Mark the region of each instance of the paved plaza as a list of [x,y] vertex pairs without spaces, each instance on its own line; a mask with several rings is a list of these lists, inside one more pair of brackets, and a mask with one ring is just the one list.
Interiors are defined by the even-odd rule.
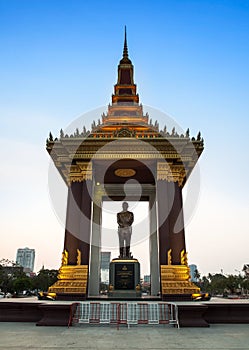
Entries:
[[118,330],[116,328],[107,326],[74,326],[68,329],[67,327],[38,327],[31,323],[16,323],[2,322],[0,325],[0,350],[8,350],[45,349],[49,350],[60,349],[71,349],[75,350],[82,349],[127,349],[131,350],[140,349],[146,349],[157,350],[161,349],[202,350],[207,349],[218,350],[222,349],[245,350],[249,350],[249,325],[213,325],[209,328],[183,328],[179,329],[169,326],[135,326],[128,329],[124,326]]

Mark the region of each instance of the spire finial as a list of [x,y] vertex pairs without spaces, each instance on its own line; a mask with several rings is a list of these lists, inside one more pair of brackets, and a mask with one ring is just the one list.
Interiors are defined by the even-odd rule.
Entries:
[[125,32],[124,45],[123,54],[123,58],[128,58],[128,53],[127,40],[126,25],[125,26]]

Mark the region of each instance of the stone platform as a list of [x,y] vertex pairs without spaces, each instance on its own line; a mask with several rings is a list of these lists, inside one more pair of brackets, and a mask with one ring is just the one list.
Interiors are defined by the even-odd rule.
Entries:
[[23,350],[29,349],[42,350],[105,350],[114,349],[118,346],[120,349],[145,350],[157,349],[158,350],[180,350],[184,349],[189,350],[249,350],[248,325],[221,324],[206,328],[186,328],[178,329],[171,327],[142,327],[121,328],[118,330],[112,327],[94,327],[79,326],[67,328],[68,327],[41,327],[37,328],[34,323],[14,323],[2,322],[0,325],[0,338],[1,340],[0,349]]
[[[249,324],[249,300],[233,301],[220,299],[216,299],[209,302],[177,302],[178,314],[179,323],[180,327],[208,327],[213,324],[227,323],[240,324]],[[68,326],[71,313],[74,311],[75,304],[71,302],[44,301],[44,302],[39,301],[35,298],[28,298],[19,300],[11,299],[7,300],[3,299],[0,300],[0,322],[31,322],[41,326]],[[140,299],[141,302],[150,302]]]

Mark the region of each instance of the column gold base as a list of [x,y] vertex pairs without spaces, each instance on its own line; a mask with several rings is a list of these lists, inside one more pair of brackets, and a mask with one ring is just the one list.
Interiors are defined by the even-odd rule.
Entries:
[[49,293],[64,294],[81,294],[86,295],[87,290],[88,270],[88,265],[68,265],[60,267],[58,277],[58,281],[51,286],[50,286],[48,291]]
[[190,268],[186,265],[161,265],[161,287],[162,295],[167,294],[187,294],[200,293],[200,288],[195,285],[194,283],[189,281],[190,277]]

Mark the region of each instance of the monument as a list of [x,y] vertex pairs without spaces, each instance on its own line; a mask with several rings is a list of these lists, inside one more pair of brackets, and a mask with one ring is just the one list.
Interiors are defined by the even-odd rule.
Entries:
[[132,231],[132,225],[134,220],[134,216],[132,212],[128,211],[128,202],[123,202],[122,206],[123,210],[117,214],[118,231],[119,241],[119,246],[120,254],[118,258],[112,260],[110,264],[109,291],[109,296],[119,298],[128,298],[139,297],[141,296],[140,275],[140,265],[137,259],[134,259],[130,251],[130,246]]
[[123,202],[122,206],[123,208],[122,212],[118,213],[117,216],[118,230],[119,240],[120,254],[119,258],[127,258],[131,257],[130,249],[130,245],[132,230],[132,224],[134,220],[134,217],[133,213],[128,211],[128,204],[127,202]]
[[[139,102],[139,97],[134,79],[134,67],[128,55],[127,37],[125,32],[123,55],[118,66],[118,75],[111,104],[107,108],[107,112],[102,114],[102,119],[92,123],[89,132],[82,124],[82,129],[76,129],[74,133],[68,134],[61,130],[59,138],[53,138],[51,132],[47,141],[47,150],[68,189],[67,213],[62,264],[59,271],[58,281],[48,290],[57,294],[57,299],[84,299],[99,295],[99,284],[101,241],[102,230],[101,221],[103,201],[147,201],[149,205],[149,229],[151,296],[159,296],[164,300],[186,298],[200,291],[190,280],[185,241],[182,196],[182,190],[204,148],[201,134],[191,138],[188,130],[184,133],[178,133],[174,127],[170,132],[165,125],[160,131],[157,120],[153,123],[148,114],[143,112],[143,106]],[[130,253],[130,240],[132,216],[127,214],[127,225],[122,223],[126,220],[126,214],[119,214],[120,255],[117,261],[126,260],[127,276],[136,274],[136,261],[132,261]],[[118,268],[112,270],[113,288],[124,288],[124,265],[120,265],[121,273]],[[136,287],[137,279],[126,281],[131,291]],[[123,278],[115,278],[123,274]],[[136,181],[131,184],[131,179]]]

